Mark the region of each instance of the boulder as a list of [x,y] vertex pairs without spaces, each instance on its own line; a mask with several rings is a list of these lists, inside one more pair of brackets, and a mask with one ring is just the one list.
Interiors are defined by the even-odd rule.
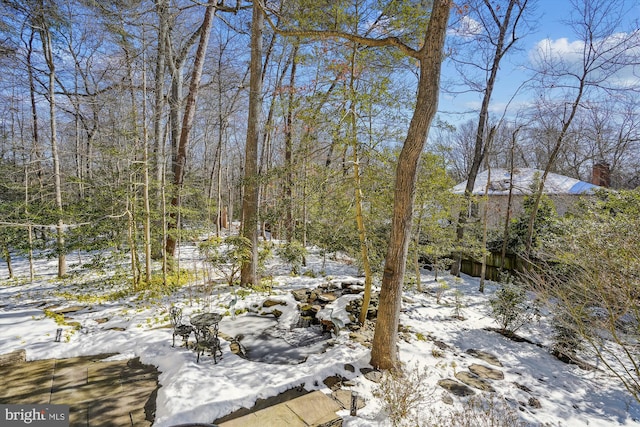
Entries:
[[325,386],[327,386],[330,390],[334,391],[339,390],[341,386],[344,379],[343,377],[336,375],[335,376],[331,376],[326,378],[323,382]]
[[271,299],[268,299],[263,302],[262,306],[266,308],[275,306],[276,305],[281,305],[285,306],[287,305],[286,301],[283,301]]
[[376,370],[372,370],[364,374],[364,377],[368,380],[375,383],[379,383],[383,380],[383,376],[382,372]]
[[59,314],[63,314],[74,313],[80,311],[81,311],[87,308],[86,306],[81,306],[75,305],[77,306],[73,306],[60,309],[52,310],[54,313]]
[[516,382],[512,383],[519,389],[524,391],[530,394],[531,394],[532,390],[526,386],[518,383]]
[[455,374],[456,379],[467,385],[483,391],[495,392],[495,390],[488,382],[469,372],[462,371]]
[[307,289],[297,289],[291,291],[293,295],[295,300],[301,302],[306,302],[311,291]]
[[454,403],[453,398],[447,393],[443,393],[442,398],[441,397],[442,402],[446,404],[451,405]]
[[475,393],[471,388],[466,385],[454,380],[450,379],[444,379],[438,381],[438,385],[440,386],[452,394],[459,397],[464,397],[469,396],[475,394]]
[[482,360],[494,366],[503,367],[502,363],[498,359],[495,355],[484,351],[473,349],[467,349],[466,353]]
[[498,369],[492,368],[483,365],[475,364],[471,364],[468,369],[473,373],[479,377],[484,379],[499,380],[504,380],[504,373]]
[[325,303],[330,303],[336,300],[337,299],[336,295],[329,293],[323,293],[325,294],[318,295],[318,300]]

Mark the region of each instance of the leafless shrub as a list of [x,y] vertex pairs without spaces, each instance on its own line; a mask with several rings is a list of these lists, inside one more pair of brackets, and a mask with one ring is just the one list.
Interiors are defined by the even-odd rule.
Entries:
[[527,427],[529,424],[520,419],[517,409],[513,408],[507,401],[492,394],[487,395],[475,396],[465,401],[462,408],[446,414],[442,414],[432,415],[427,421],[429,422],[419,424],[420,426],[441,427],[447,427],[451,426],[462,427]]
[[390,371],[386,372],[378,386],[373,392],[375,397],[381,400],[383,410],[386,414],[394,427],[409,426],[415,425],[416,411],[420,406],[426,403],[428,396],[427,379],[429,374],[427,369],[416,365],[411,367],[396,371]]

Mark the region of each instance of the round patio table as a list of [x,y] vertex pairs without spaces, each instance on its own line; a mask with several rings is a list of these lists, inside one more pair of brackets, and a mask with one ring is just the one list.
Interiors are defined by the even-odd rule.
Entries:
[[218,324],[222,318],[221,314],[215,313],[202,313],[191,318],[190,322],[195,328],[201,329]]
[[196,339],[196,348],[198,356],[196,362],[199,363],[200,356],[206,351],[210,351],[214,359],[214,363],[217,363],[217,352],[222,356],[222,351],[220,347],[220,343],[218,337],[218,322],[222,319],[222,315],[215,313],[203,313],[192,317],[190,321],[194,328]]

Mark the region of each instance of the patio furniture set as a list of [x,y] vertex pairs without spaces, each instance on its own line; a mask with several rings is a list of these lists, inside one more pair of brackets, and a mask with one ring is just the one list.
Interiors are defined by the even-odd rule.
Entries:
[[197,354],[197,363],[199,363],[200,356],[207,352],[212,355],[216,364],[219,357],[223,356],[218,336],[219,330],[219,323],[222,317],[219,313],[204,313],[191,317],[189,324],[182,323],[182,309],[178,307],[172,307],[170,310],[170,318],[173,329],[173,337],[172,346],[175,347],[175,336],[181,336],[185,347],[189,348],[189,339],[192,333],[195,335],[195,343],[193,343],[193,348]]

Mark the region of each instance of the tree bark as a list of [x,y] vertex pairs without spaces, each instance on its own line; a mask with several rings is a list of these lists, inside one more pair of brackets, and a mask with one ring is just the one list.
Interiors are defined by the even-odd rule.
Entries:
[[246,137],[243,198],[242,203],[242,235],[251,241],[251,256],[248,262],[243,263],[241,270],[241,286],[258,285],[259,281],[257,272],[258,256],[258,233],[257,229],[258,217],[259,182],[258,159],[258,148],[260,113],[262,102],[262,37],[264,26],[264,15],[260,0],[255,0],[253,4],[253,8],[251,32],[250,88],[249,99],[248,122]]
[[[166,42],[168,38],[169,28],[168,30],[167,16],[168,0],[156,0],[156,13],[158,17],[157,48],[157,56],[155,66],[154,86],[153,123],[153,151],[151,156],[153,160],[153,166],[155,174],[155,182],[160,183],[164,181],[165,169],[165,130],[166,126],[163,122],[163,111],[166,105],[164,90],[164,83],[166,68],[166,59],[167,53]],[[158,211],[162,211],[163,189],[158,185],[156,191],[155,197]],[[165,252],[164,244],[160,244],[155,251],[155,256],[159,255],[158,250],[162,250],[163,259]],[[164,243],[166,236],[163,236],[162,243]]]
[[284,186],[285,222],[284,226],[286,233],[285,239],[291,242],[294,238],[294,234],[293,195],[294,178],[293,165],[293,130],[294,108],[294,90],[297,65],[299,44],[296,42],[293,49],[291,61],[291,68],[287,106],[287,111],[285,119],[285,128],[284,133],[285,151],[284,155],[285,181]]
[[152,259],[151,224],[150,194],[149,155],[149,138],[147,124],[147,103],[146,68],[145,61],[143,61],[142,80],[142,105],[143,161],[143,194],[144,216],[144,223],[143,227],[144,231],[145,274],[145,281],[149,284],[151,279]]
[[[174,184],[176,188],[171,204],[174,209],[171,216],[176,215],[181,206],[181,190],[183,186],[189,138],[195,115],[196,103],[210,34],[214,15],[216,10],[215,5],[215,0],[209,0],[206,9],[201,28],[202,28],[194,62],[194,69],[193,69],[180,132],[180,137],[175,160],[173,165],[174,175]],[[177,240],[175,234],[170,232],[167,239],[167,252],[169,256],[173,257],[175,253],[176,243]],[[176,226],[175,231],[177,231],[177,221],[171,221],[170,224]]]
[[64,228],[63,216],[62,189],[59,155],[57,137],[56,102],[55,86],[56,74],[50,30],[44,25],[39,31],[43,48],[43,52],[49,72],[48,93],[49,100],[51,151],[53,166],[55,197],[58,218],[56,229],[56,246],[58,261],[58,277],[61,278],[66,274],[66,262]]
[[370,364],[379,369],[398,369],[397,336],[400,311],[402,287],[411,232],[412,217],[419,160],[426,141],[431,123],[437,109],[440,81],[441,64],[443,59],[443,49],[450,9],[452,4],[452,0],[435,0],[433,6],[429,22],[424,38],[424,42],[418,54],[420,68],[416,106],[401,153],[398,160],[390,241],[386,256],[381,289],[378,316],[374,335]]

